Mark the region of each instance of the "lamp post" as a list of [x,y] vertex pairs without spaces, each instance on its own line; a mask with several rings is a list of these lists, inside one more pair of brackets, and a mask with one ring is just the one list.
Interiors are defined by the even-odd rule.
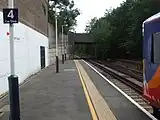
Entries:
[[64,45],[63,33],[63,29],[64,25],[62,25],[62,64],[64,64],[64,53],[63,48],[64,50],[64,46],[63,43]]
[[[65,42],[64,41],[63,33],[64,31],[64,27],[67,27],[67,25],[62,25],[62,48],[65,50],[62,50],[62,62],[64,65],[64,60],[66,60],[66,55],[65,51],[66,47],[66,42]],[[66,38],[65,40],[66,41]]]
[[[15,75],[15,68],[14,53],[14,27],[13,23],[11,23],[9,24],[10,40],[10,64],[11,74],[8,78],[9,88],[9,95],[10,109],[10,113],[9,120],[20,120],[20,114],[19,99],[19,87],[18,76]],[[8,8],[14,8],[14,0],[8,0]],[[13,15],[13,16],[10,17],[14,17],[13,12],[12,9],[8,15],[9,17],[9,15]]]
[[67,38],[65,36],[64,45],[64,58],[66,61],[66,40]]
[[58,51],[58,40],[57,36],[58,32],[57,34],[58,31],[57,28],[58,30],[57,25],[57,19],[56,6],[55,7],[55,23],[56,31],[55,29],[56,33],[56,73],[60,72],[59,71],[59,64]]
[[67,49],[68,37],[68,32],[67,35],[65,42],[66,40],[65,45],[65,61],[67,59],[67,55],[66,57],[67,53]]

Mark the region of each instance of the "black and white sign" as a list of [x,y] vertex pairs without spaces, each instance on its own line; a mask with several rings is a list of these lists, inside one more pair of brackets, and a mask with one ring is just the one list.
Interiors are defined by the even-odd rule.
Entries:
[[4,8],[3,11],[3,19],[4,23],[8,24],[7,23],[13,24],[14,23],[18,23],[18,9],[16,8]]

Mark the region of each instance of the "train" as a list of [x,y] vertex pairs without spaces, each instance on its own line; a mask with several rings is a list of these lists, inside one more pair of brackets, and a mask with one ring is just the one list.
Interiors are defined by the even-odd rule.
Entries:
[[143,43],[143,95],[149,102],[153,108],[153,115],[158,118],[160,118],[160,12],[150,17],[143,22],[142,26],[143,40],[142,45]]

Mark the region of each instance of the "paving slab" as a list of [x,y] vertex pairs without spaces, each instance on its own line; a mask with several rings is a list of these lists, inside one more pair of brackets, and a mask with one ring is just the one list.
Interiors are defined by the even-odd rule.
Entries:
[[[55,73],[55,65],[49,66],[50,67],[44,69],[37,75],[33,77],[26,83],[20,88],[20,94],[21,112],[21,116],[23,120],[90,120],[92,119],[87,102],[85,96],[76,67],[74,61],[70,60],[66,61],[65,60],[65,64],[60,64],[60,69],[59,73]],[[3,105],[8,104],[8,99],[7,97],[1,101],[1,106],[3,102]]]

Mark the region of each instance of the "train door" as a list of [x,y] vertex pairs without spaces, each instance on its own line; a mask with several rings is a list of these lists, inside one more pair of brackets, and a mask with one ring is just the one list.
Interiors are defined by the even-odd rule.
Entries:
[[45,68],[45,47],[44,46],[40,46],[40,57],[41,65],[41,69]]

